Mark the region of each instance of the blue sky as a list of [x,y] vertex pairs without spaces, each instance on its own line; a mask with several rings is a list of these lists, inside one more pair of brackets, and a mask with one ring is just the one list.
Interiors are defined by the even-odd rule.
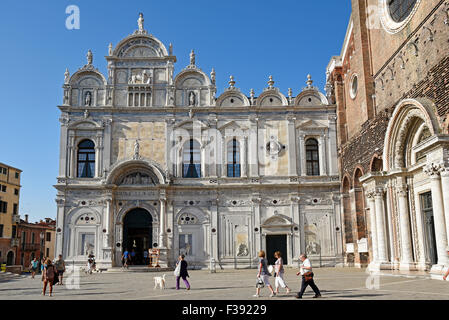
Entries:
[[[2,41],[0,53],[0,83],[1,101],[0,128],[1,138],[0,161],[23,170],[20,215],[29,213],[31,221],[56,216],[55,191],[54,186],[58,172],[59,140],[59,110],[56,106],[62,103],[62,88],[65,68],[69,68],[71,74],[86,63],[86,53],[89,48],[94,52],[94,65],[107,75],[105,57],[110,41],[115,45],[122,39],[137,29],[138,12],[144,12],[145,28],[167,46],[172,42],[178,61],[174,72],[178,72],[188,64],[190,50],[195,48],[197,65],[208,74],[213,67],[216,71],[218,95],[227,87],[230,75],[234,75],[237,87],[249,96],[249,89],[254,88],[257,96],[267,86],[268,76],[273,75],[276,85],[285,95],[291,86],[295,96],[305,85],[306,75],[310,73],[321,91],[325,81],[325,69],[331,57],[340,53],[351,9],[350,0],[307,1],[303,0],[246,0],[208,1],[204,0],[162,1],[145,0],[123,1],[62,0],[20,1],[2,0],[0,12],[0,37]],[[67,30],[65,22],[68,16],[65,12],[68,5],[77,5],[80,10],[81,23],[79,30]]]

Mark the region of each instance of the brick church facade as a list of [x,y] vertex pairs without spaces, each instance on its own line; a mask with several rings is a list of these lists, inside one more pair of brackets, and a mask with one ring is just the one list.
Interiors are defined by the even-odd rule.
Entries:
[[327,69],[327,89],[331,97],[329,102],[337,104],[338,148],[342,198],[342,218],[344,222],[344,259],[346,265],[363,267],[369,265],[370,269],[409,270],[427,271],[439,275],[448,263],[447,247],[449,232],[449,68],[449,2],[438,0],[352,0],[352,12],[341,54],[332,58]]

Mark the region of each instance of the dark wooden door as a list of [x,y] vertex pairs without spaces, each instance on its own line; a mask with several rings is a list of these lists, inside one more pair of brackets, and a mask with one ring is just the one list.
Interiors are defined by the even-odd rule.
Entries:
[[274,256],[275,251],[280,251],[282,256],[283,261],[284,265],[288,263],[287,256],[287,235],[267,235],[266,238],[266,251],[267,256],[268,264],[273,265],[274,265],[276,260]]

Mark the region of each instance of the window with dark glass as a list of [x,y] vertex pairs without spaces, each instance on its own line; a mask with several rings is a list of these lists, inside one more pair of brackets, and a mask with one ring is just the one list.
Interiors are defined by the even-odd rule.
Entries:
[[201,157],[200,144],[196,140],[192,139],[184,143],[183,160],[183,178],[201,178]]
[[393,20],[398,23],[403,21],[409,16],[413,9],[417,1],[418,0],[387,0],[389,9],[390,15]]
[[7,204],[9,203],[2,201],[0,201],[0,213],[7,213]]
[[320,175],[319,168],[319,150],[318,141],[315,139],[308,139],[306,142],[306,157],[307,175],[312,176],[316,176]]
[[90,140],[83,140],[78,146],[78,168],[77,177],[84,178],[93,178],[95,171],[95,148],[94,143]]
[[52,233],[48,232],[46,234],[46,241],[49,242],[51,241],[51,234]]
[[16,237],[17,228],[14,224],[12,227],[12,238],[15,239]]
[[3,236],[3,233],[4,225],[2,224],[0,224],[0,238],[4,237]]
[[14,215],[18,214],[18,204],[13,204],[13,213]]
[[239,148],[240,146],[238,142],[235,138],[227,144],[227,176],[230,177],[241,177],[240,152]]

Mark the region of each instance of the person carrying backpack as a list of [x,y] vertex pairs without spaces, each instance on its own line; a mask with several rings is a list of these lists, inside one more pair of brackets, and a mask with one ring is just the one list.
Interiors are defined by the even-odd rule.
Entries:
[[57,276],[57,272],[56,269],[49,258],[46,261],[46,266],[44,267],[43,274],[43,288],[42,295],[46,296],[45,295],[46,293],[47,283],[49,286],[49,296],[52,296],[53,286],[55,280]]

